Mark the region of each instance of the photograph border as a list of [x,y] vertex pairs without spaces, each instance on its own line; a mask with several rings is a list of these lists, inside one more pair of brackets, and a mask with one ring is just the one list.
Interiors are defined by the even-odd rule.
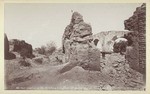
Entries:
[[[150,41],[147,40],[150,40],[150,32],[147,31],[150,31],[150,0],[1,0],[0,3],[0,45],[1,43],[0,50],[0,69],[0,94],[34,94],[71,94],[69,93],[76,94],[84,94],[82,93],[91,94],[150,94],[150,74],[148,74],[150,71],[150,69],[148,69],[148,66],[150,66],[150,58],[148,57],[150,54]],[[4,4],[7,3],[146,3],[146,90],[144,91],[88,91],[90,90],[86,91],[64,90],[5,90],[4,79],[4,11]]]

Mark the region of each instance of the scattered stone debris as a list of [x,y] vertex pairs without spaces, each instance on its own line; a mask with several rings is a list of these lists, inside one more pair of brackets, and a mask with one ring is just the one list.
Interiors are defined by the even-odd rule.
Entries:
[[18,63],[21,65],[19,66],[27,67],[31,67],[31,64],[24,59],[21,59]]
[[32,59],[35,60],[33,61],[37,64],[42,64],[43,62],[44,57],[36,57]]

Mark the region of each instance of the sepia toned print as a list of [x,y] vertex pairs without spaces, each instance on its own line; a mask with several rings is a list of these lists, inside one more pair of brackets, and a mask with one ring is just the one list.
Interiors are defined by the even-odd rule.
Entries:
[[[5,17],[6,15],[5,30],[5,34],[4,41],[5,77],[5,89],[8,90],[93,90],[104,91],[127,90],[134,90],[143,91],[147,89],[145,88],[146,82],[146,3],[141,3],[136,7],[132,13],[132,15],[122,21],[123,26],[124,26],[123,30],[110,30],[106,31],[104,30],[95,32],[92,27],[93,23],[98,23],[100,19],[108,19],[103,16],[101,16],[105,18],[95,18],[92,24],[87,22],[86,22],[88,15],[83,15],[84,13],[81,7],[78,11],[70,9],[71,14],[69,20],[65,20],[70,24],[64,26],[64,29],[61,30],[61,37],[57,37],[60,35],[51,35],[51,40],[46,40],[50,42],[43,44],[38,45],[36,43],[40,42],[33,39],[32,38],[36,38],[41,39],[41,42],[45,39],[43,33],[52,32],[58,32],[56,31],[48,31],[37,34],[41,37],[38,37],[32,35],[32,32],[26,33],[22,30],[23,34],[30,34],[28,35],[21,35],[21,33],[8,29],[12,27],[8,25],[14,26],[18,24],[9,23],[11,18],[10,19],[7,13],[9,4],[5,6],[6,10]],[[25,28],[20,28],[26,30],[30,29],[34,30],[32,26],[28,28],[28,25],[23,26],[21,23],[20,26]],[[46,23],[40,27],[43,28],[51,28]],[[31,34],[32,36],[31,39],[30,44],[27,37]],[[118,19],[115,19],[116,22],[123,14],[119,14]],[[16,32],[16,38],[12,34],[12,32]],[[34,15],[35,10],[28,14]],[[51,41],[56,38],[55,37],[59,40],[56,41]],[[23,22],[30,19],[22,19]],[[102,27],[97,26],[97,29],[100,29]],[[109,4],[114,6],[118,4],[116,4]],[[10,15],[15,17],[13,13]],[[34,22],[28,23],[32,25]],[[58,26],[52,28],[60,28]],[[23,38],[19,37],[17,36],[23,36]],[[10,4],[11,7],[14,4]],[[46,14],[42,14],[46,17]],[[113,16],[108,16],[113,18],[114,14]],[[75,6],[79,4],[74,4]],[[80,9],[82,11],[80,14]],[[30,17],[33,19],[35,17]],[[52,12],[56,13],[57,16],[57,12]],[[102,4],[98,5],[101,6]],[[86,19],[85,21],[84,16]],[[59,46],[58,41],[60,44]],[[128,10],[125,11],[128,12]]]

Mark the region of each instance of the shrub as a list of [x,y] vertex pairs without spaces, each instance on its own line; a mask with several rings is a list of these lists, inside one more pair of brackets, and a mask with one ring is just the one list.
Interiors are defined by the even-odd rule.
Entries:
[[38,48],[38,52],[39,54],[43,54],[43,55],[47,52],[45,51],[46,47],[45,46],[41,46],[41,48]]
[[36,48],[36,51],[40,54],[47,55],[51,55],[56,49],[56,44],[55,43],[51,41],[52,42],[49,42],[46,46],[42,45],[44,46],[41,46],[41,48]]
[[46,49],[47,47],[46,52],[47,54],[51,55],[56,49],[56,44],[54,42],[50,42],[49,44],[48,42]]

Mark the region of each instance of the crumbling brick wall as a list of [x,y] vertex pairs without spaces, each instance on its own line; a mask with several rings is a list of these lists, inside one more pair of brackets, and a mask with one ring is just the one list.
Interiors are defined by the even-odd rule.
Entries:
[[[133,16],[132,16],[124,22],[125,28],[126,30],[133,31],[132,33],[133,39],[133,44],[131,46],[134,48],[132,49],[136,51],[135,52],[137,55],[136,59],[138,59],[134,62],[131,63],[135,63],[139,66],[138,69],[134,69],[140,72],[145,74],[146,64],[145,66],[146,60],[146,4],[142,4],[141,6],[136,8],[136,10],[133,14]],[[127,58],[129,58],[128,56]]]

